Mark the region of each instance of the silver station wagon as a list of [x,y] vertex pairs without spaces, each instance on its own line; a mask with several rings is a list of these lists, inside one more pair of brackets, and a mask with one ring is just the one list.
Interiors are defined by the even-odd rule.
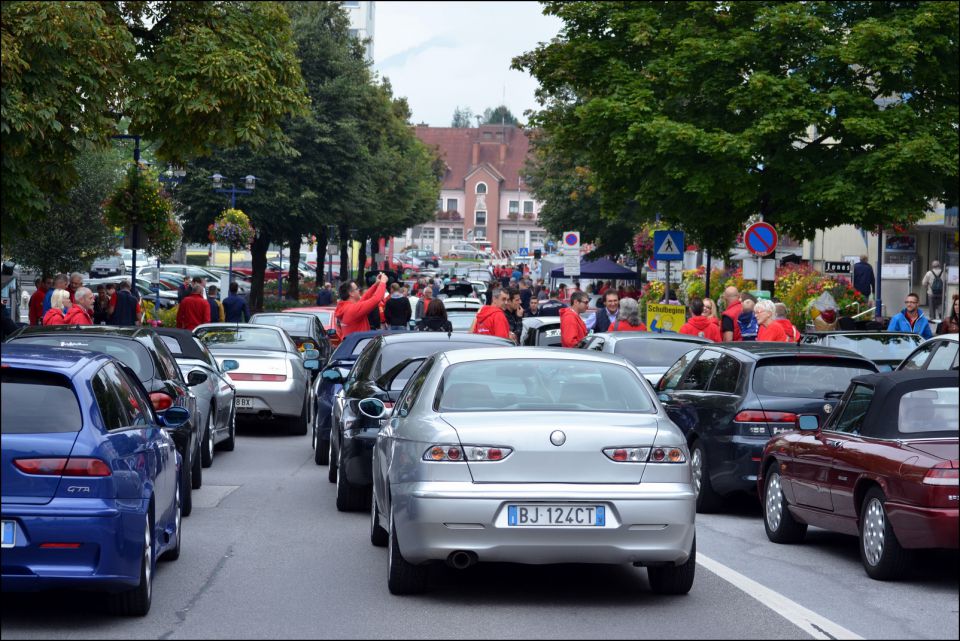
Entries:
[[[630,564],[647,567],[650,585],[656,593],[683,594],[692,587],[695,567],[695,500],[686,443],[636,368],[620,357],[579,350],[469,349],[431,355],[409,381],[378,436],[373,457],[373,499],[371,503],[371,543],[388,547],[388,587],[394,595],[424,591],[429,562],[442,561],[460,570],[478,562]],[[388,415],[381,401],[372,398],[361,401],[360,412],[374,423]]]

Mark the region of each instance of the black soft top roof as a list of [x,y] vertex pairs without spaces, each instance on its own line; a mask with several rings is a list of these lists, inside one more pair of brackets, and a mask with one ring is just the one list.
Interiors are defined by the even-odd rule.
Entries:
[[[918,390],[942,388],[950,388],[957,389],[960,382],[960,373],[953,371],[913,370],[864,375],[853,378],[850,384],[861,384],[874,388],[874,395],[863,424],[870,425],[870,434],[883,438],[949,438],[951,433],[941,430],[934,430],[927,432],[902,433],[898,427],[901,399],[904,395]],[[916,398],[916,402],[912,410],[919,413],[930,411],[932,420],[937,420],[931,415],[936,408],[930,399]]]
[[154,329],[158,335],[174,338],[177,342],[180,349],[178,351],[171,350],[175,357],[204,361],[209,360],[194,338],[192,333],[188,330],[172,328],[158,328]]

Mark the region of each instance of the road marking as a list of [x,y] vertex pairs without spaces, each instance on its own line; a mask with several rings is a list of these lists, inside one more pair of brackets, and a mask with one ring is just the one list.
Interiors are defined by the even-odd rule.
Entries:
[[698,553],[697,563],[755,599],[815,638],[824,640],[839,639],[861,640],[863,637],[799,604],[779,593],[728,567],[717,561]]

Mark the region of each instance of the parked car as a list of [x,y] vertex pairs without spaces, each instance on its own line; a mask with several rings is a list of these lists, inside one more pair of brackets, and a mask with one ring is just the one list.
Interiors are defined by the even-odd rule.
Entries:
[[905,358],[897,368],[898,371],[907,370],[958,370],[958,334],[943,334],[932,338],[924,342]]
[[301,436],[307,433],[312,405],[310,376],[307,371],[319,368],[319,351],[313,350],[299,351],[295,342],[283,329],[268,325],[224,323],[210,323],[198,326],[192,332],[213,354],[236,388],[235,406],[237,414],[257,417],[266,420],[279,419],[288,422],[288,432]]
[[[311,313],[301,313],[294,311],[285,311],[277,313],[261,313],[251,316],[249,323],[269,325],[279,327],[285,330],[295,342],[298,350],[303,353],[310,345],[319,352],[319,360],[321,366],[325,365],[330,357],[332,350],[327,330],[316,315]],[[319,368],[312,371],[312,377],[319,373]]]
[[764,506],[764,524],[768,538],[777,544],[802,541],[809,525],[860,537],[860,558],[869,577],[881,580],[900,578],[909,567],[912,550],[927,548],[958,548],[958,420],[958,372],[930,371],[903,371],[854,377],[845,393],[840,405],[823,425],[816,416],[800,416],[800,431],[774,437],[764,448],[758,485]]
[[470,312],[477,312],[483,306],[483,302],[477,298],[471,297],[451,297],[443,300],[445,308],[447,312],[463,311]]
[[453,328],[453,331],[457,333],[468,333],[470,330],[477,315],[476,311],[466,311],[462,312],[449,312],[447,316]]
[[[234,271],[244,275],[249,278],[252,277],[253,272],[252,261],[233,261],[233,267]],[[269,267],[269,262],[265,269],[264,280],[277,280],[278,274],[282,274],[282,278],[286,279],[290,276],[287,270],[280,270],[278,266]]]
[[800,343],[820,345],[844,349],[857,353],[875,363],[880,371],[891,371],[899,365],[923,339],[918,334],[898,332],[835,331],[833,332],[811,332],[803,334]]
[[482,258],[486,256],[485,252],[482,251],[473,245],[468,243],[464,243],[455,243],[448,252],[447,258],[456,260],[460,258],[473,259]]
[[796,429],[798,414],[811,413],[824,418],[831,412],[853,377],[878,371],[876,365],[859,355],[840,349],[785,343],[740,342],[706,345],[685,354],[663,375],[657,386],[659,397],[671,419],[683,431],[690,448],[694,487],[697,493],[697,510],[703,513],[720,508],[722,497],[735,492],[755,492],[761,451],[771,435]]
[[[161,283],[159,292],[160,296],[160,309],[169,309],[177,304],[177,293],[175,288],[171,288]],[[140,298],[155,302],[158,294],[151,288],[155,284],[141,279],[137,279],[136,285],[138,294]],[[130,281],[129,277],[125,276],[115,276],[111,277],[88,279],[83,284],[95,292],[98,285],[111,283],[115,285],[122,281]]]
[[337,370],[326,370],[322,375],[332,382],[343,384],[344,400],[341,416],[335,416],[330,438],[328,479],[337,484],[336,504],[339,511],[365,510],[369,504],[371,479],[370,472],[371,454],[377,430],[369,428],[361,419],[358,403],[365,398],[376,398],[391,406],[400,395],[404,385],[425,359],[436,352],[481,347],[512,347],[513,343],[505,339],[481,335],[449,334],[441,332],[399,332],[374,338],[365,348],[345,379]]
[[462,281],[460,282],[453,282],[446,284],[441,287],[437,297],[441,299],[454,298],[473,298],[479,300],[480,296],[478,289],[474,284],[468,281]]
[[330,342],[332,350],[339,345],[340,340],[336,332],[335,319],[334,314],[336,310],[336,305],[329,306],[313,306],[288,308],[281,311],[286,312],[308,313],[317,317],[320,321]]
[[418,266],[439,268],[440,257],[434,251],[419,249],[414,249],[405,252],[405,255],[411,259],[420,262]]
[[[312,446],[315,451],[314,458],[317,465],[327,465],[329,461],[331,425],[335,423],[334,414],[338,418],[342,414],[343,396],[341,384],[321,375],[316,378],[313,384],[314,395],[314,405],[312,429]],[[337,346],[326,365],[324,371],[331,370],[337,371],[345,379],[362,351],[374,338],[391,332],[387,330],[374,330],[363,332],[355,332],[350,334]],[[334,405],[338,406],[335,413]]]
[[560,319],[557,315],[547,317],[524,317],[522,322],[523,328],[519,341],[520,346],[561,347]]
[[656,385],[664,373],[685,353],[711,341],[698,337],[672,333],[644,332],[609,332],[587,335],[577,347],[582,349],[605,352],[622,356],[634,364],[647,380]]
[[228,277],[231,282],[236,282],[238,285],[238,294],[242,296],[248,296],[251,288],[250,277],[234,270],[232,273],[228,268],[206,267],[207,271],[218,277],[221,284],[221,296],[224,297],[229,294],[228,285]]
[[211,467],[216,446],[225,451],[233,451],[235,447],[235,388],[233,383],[207,348],[188,330],[172,328],[157,328],[156,331],[172,353],[181,372],[197,399],[197,410],[198,424],[203,426],[200,450],[202,467]]
[[119,276],[126,273],[126,266],[119,253],[98,258],[94,261],[90,269],[89,274],[92,278],[115,276]]
[[35,326],[25,327],[11,337],[8,342],[56,347],[67,347],[105,353],[115,358],[131,369],[146,389],[153,408],[162,417],[169,408],[181,407],[189,411],[190,419],[170,431],[183,463],[180,469],[184,517],[192,513],[192,489],[200,489],[202,482],[199,425],[197,421],[196,396],[191,393],[169,349],[151,327],[81,326],[68,326]]
[[182,485],[178,469],[183,464],[168,430],[176,430],[189,422],[186,408],[170,408],[163,417],[154,414],[147,394],[133,370],[107,354],[23,343],[3,348],[1,376],[3,591],[33,591],[39,589],[93,589],[108,592],[109,605],[117,614],[143,616],[150,610],[155,564],[159,558],[178,559],[181,547],[182,495],[191,489]]
[[[405,387],[391,418],[378,432],[373,457],[373,496],[370,505],[370,538],[373,545],[388,546],[388,587],[393,594],[417,593],[426,588],[429,562],[441,561],[461,569],[477,562],[634,564],[646,566],[652,590],[659,593],[684,594],[692,588],[696,561],[695,512],[688,451],[682,433],[671,423],[639,372],[623,359],[587,351],[517,348],[450,351],[430,356]],[[369,397],[359,405],[368,426],[387,414],[383,402]]]

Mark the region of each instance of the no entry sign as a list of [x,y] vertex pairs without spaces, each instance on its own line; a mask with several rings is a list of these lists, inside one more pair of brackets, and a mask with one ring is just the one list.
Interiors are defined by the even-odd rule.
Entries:
[[751,225],[747,230],[744,237],[744,241],[747,249],[754,255],[759,256],[765,256],[773,253],[778,243],[778,235],[774,227],[768,223],[763,222],[759,222]]

